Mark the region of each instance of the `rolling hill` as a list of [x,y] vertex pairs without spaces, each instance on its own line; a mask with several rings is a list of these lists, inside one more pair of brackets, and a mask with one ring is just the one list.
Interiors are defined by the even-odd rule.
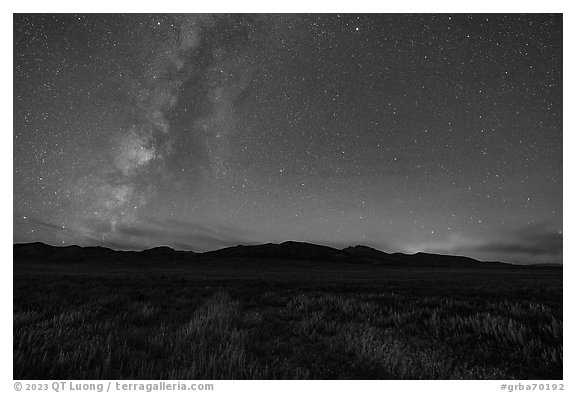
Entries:
[[243,259],[262,260],[280,260],[338,262],[407,267],[415,266],[422,267],[448,267],[452,268],[467,267],[509,267],[513,265],[497,262],[482,262],[469,257],[423,253],[410,254],[398,253],[388,253],[362,245],[353,246],[342,249],[304,242],[287,241],[279,244],[270,243],[258,245],[240,245],[202,253],[196,253],[192,251],[178,251],[166,246],[139,251],[118,251],[103,247],[85,247],[75,246],[59,247],[47,245],[43,243],[27,243],[13,244],[14,261],[22,260],[41,259],[47,261],[69,261],[78,262],[112,260],[152,262],[208,260],[239,260]]

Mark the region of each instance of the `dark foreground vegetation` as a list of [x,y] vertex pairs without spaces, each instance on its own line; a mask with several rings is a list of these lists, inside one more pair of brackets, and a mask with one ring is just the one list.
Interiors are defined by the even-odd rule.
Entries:
[[13,353],[14,379],[341,379],[562,379],[563,356],[562,335],[562,269],[555,267],[527,267],[472,265],[461,267],[443,266],[425,267],[338,261],[243,258],[232,256],[173,258],[160,253],[143,257],[105,257],[81,258],[75,255],[26,253],[15,250]]

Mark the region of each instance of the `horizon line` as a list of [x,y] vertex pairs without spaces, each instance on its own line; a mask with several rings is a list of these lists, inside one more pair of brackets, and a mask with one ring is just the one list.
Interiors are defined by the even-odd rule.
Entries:
[[368,246],[362,244],[350,245],[340,249],[335,247],[321,244],[302,241],[288,240],[277,243],[272,242],[249,244],[239,244],[201,252],[190,250],[177,249],[167,245],[160,245],[148,248],[136,249],[117,249],[109,246],[93,245],[94,246],[76,244],[60,245],[50,244],[42,241],[28,242],[13,242],[13,245],[23,245],[40,244],[51,247],[58,248],[76,247],[85,248],[102,248],[117,252],[143,252],[159,248],[167,248],[176,252],[187,252],[201,255],[208,253],[236,247],[250,247],[266,245],[280,245],[286,243],[291,243],[306,244],[334,249],[334,250],[343,251],[348,248],[359,247],[369,248],[388,255],[401,254],[401,255],[412,256],[420,254],[439,256],[466,258],[473,260],[480,263],[498,263],[516,266],[556,265],[557,266],[563,266],[563,263],[553,262],[528,263],[526,264],[497,261],[487,261],[478,259],[464,255],[448,254],[441,254],[419,251],[414,253],[396,252],[386,252],[374,247]]

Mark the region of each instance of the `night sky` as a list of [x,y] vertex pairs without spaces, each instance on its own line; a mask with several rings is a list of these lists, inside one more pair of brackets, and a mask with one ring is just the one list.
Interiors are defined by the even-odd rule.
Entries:
[[56,245],[100,245],[118,249],[141,249],[164,245],[178,249],[204,251],[235,245],[297,240],[340,247],[361,244],[389,252],[434,252],[516,263],[562,262],[562,15],[443,14],[177,15],[150,14],[14,15],[13,209],[14,243],[39,241]]

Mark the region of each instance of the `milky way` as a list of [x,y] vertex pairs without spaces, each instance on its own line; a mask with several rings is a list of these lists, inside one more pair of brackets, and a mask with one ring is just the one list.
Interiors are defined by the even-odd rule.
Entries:
[[341,247],[362,243],[386,251],[450,253],[519,263],[562,262],[562,15],[402,15],[398,14],[234,15],[23,15],[14,15],[14,242],[40,241],[60,245],[101,245],[119,249],[144,249],[164,244],[179,249],[202,251],[233,245],[299,240]]

